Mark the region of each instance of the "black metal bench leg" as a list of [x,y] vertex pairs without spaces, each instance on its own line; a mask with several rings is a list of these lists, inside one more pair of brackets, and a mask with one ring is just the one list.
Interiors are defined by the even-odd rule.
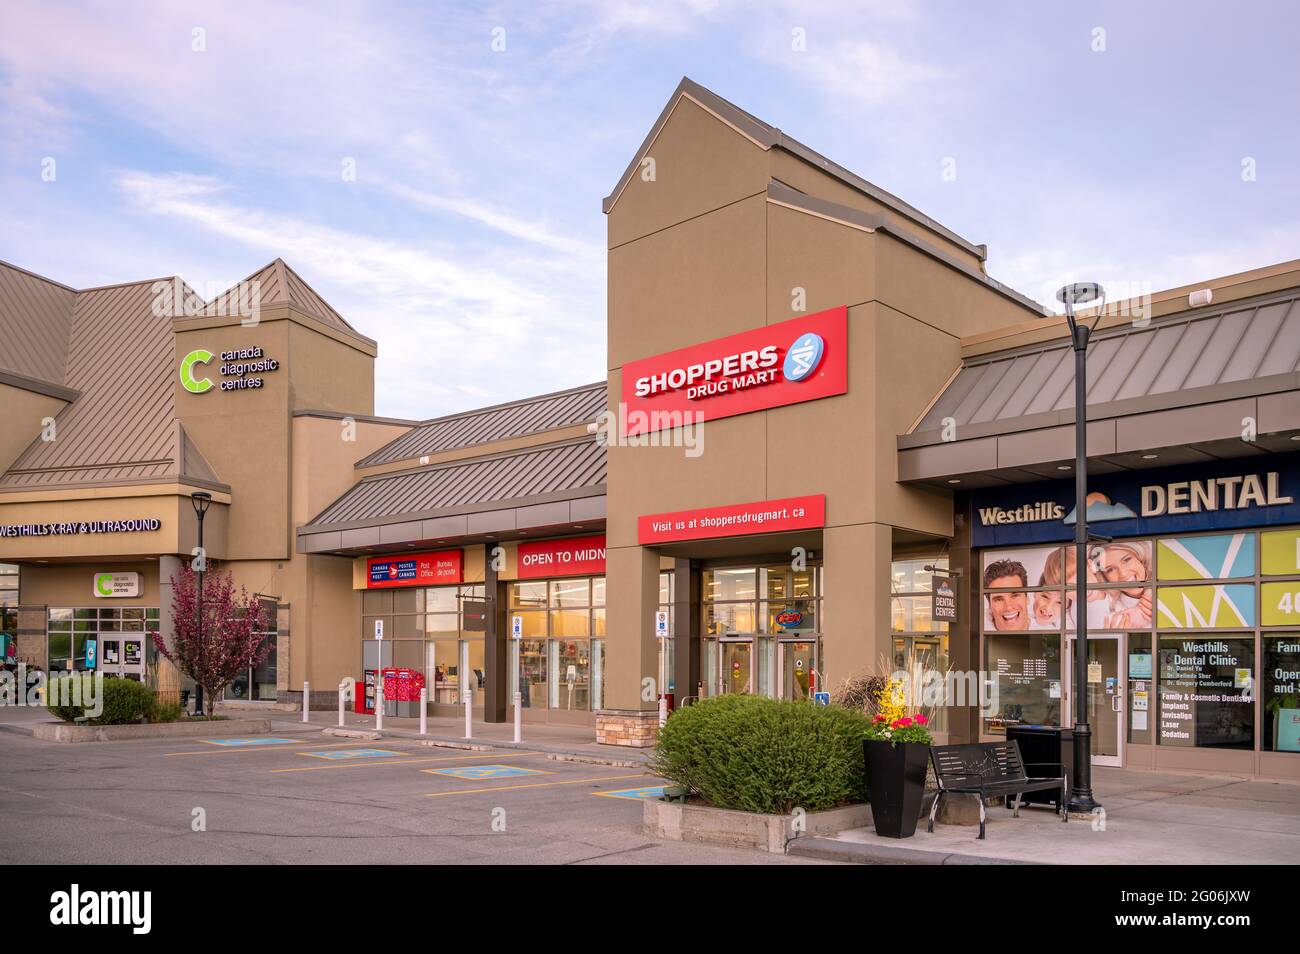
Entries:
[[1013,817],[1018,818],[1019,816],[1020,798],[1023,793],[1016,793],[1013,797]]
[[1069,809],[1067,799],[1066,787],[1063,782],[1061,790],[1061,800],[1060,804],[1063,823],[1068,823],[1069,817]]
[[935,819],[941,798],[944,793],[941,790],[937,792],[929,814],[928,826],[927,831],[933,833]]
[[986,820],[985,801],[983,795],[978,795],[979,803],[980,815],[979,832],[978,839],[985,839],[985,826]]

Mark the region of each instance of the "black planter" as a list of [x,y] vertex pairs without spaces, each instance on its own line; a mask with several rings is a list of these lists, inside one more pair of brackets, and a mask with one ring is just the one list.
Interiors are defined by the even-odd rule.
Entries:
[[930,747],[919,743],[893,743],[885,741],[864,740],[865,775],[876,833],[881,837],[902,838],[914,835],[921,809]]

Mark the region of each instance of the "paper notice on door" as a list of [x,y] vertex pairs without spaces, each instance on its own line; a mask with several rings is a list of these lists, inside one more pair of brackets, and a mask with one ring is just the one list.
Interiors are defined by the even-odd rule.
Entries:
[[1088,682],[1091,684],[1098,684],[1102,682],[1102,666],[1100,662],[1091,662],[1088,666]]
[[1049,681],[1049,698],[1054,699],[1061,699],[1061,683],[1057,680]]
[[1135,731],[1145,731],[1148,726],[1148,717],[1149,697],[1147,691],[1134,691],[1132,695],[1131,716],[1131,728]]

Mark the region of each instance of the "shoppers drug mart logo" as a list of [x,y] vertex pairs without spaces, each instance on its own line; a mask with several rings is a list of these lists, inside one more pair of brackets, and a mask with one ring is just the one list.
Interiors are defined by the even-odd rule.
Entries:
[[847,307],[843,306],[805,317],[796,318],[648,358],[625,363],[622,370],[621,432],[624,437],[682,426],[683,421],[716,419],[843,394],[847,392]]
[[204,367],[214,360],[216,356],[206,349],[197,349],[190,352],[181,359],[179,370],[180,383],[185,390],[195,394],[203,394],[216,387],[223,391],[259,389],[265,385],[263,374],[278,370],[279,364],[276,359],[268,357],[259,345],[247,348],[227,350],[220,353],[221,364],[218,369],[220,381],[216,384],[209,378],[201,374]]
[[824,340],[818,335],[810,332],[800,336],[789,349],[782,369],[785,379],[794,382],[803,381],[815,372],[821,361],[825,351]]

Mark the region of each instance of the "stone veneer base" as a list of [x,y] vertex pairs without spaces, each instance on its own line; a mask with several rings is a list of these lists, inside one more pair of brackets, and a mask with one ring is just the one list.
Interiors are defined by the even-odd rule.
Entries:
[[658,728],[658,712],[654,710],[607,710],[597,710],[596,717],[596,741],[600,744],[644,748],[653,747],[656,741]]

